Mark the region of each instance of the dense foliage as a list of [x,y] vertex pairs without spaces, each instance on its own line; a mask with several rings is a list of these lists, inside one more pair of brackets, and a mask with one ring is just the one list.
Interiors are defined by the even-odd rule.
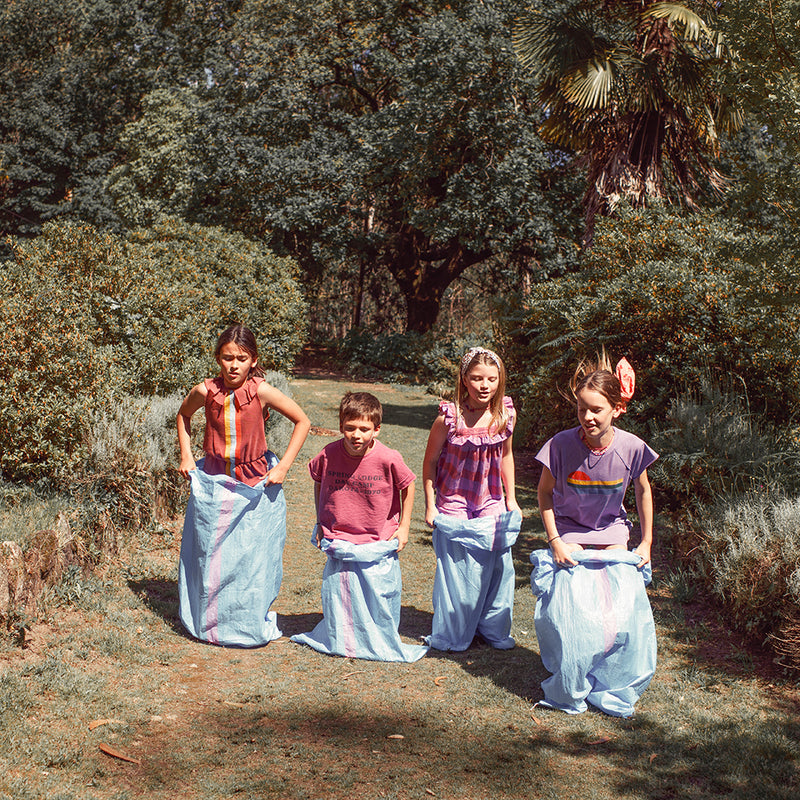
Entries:
[[386,298],[410,330],[426,331],[435,323],[443,293],[471,265],[512,262],[523,273],[562,269],[573,260],[574,217],[564,213],[576,206],[554,153],[538,136],[527,83],[511,51],[507,24],[514,4],[366,3],[262,3],[245,3],[230,34],[236,53],[235,70],[214,72],[214,85],[196,90],[156,91],[144,99],[144,116],[127,127],[121,139],[126,161],[111,174],[110,187],[121,216],[144,225],[161,210],[209,223],[220,223],[265,236],[273,250],[293,255],[312,280],[331,272],[339,278],[339,314],[361,324],[364,293],[373,281],[392,281],[395,294]]
[[639,208],[655,200],[677,197],[693,209],[701,192],[723,188],[724,179],[709,157],[718,155],[721,135],[739,127],[742,118],[734,103],[735,91],[725,92],[723,76],[731,61],[721,36],[709,26],[707,2],[664,3],[659,0],[569,0],[536,8],[516,21],[514,43],[521,60],[537,78],[537,100],[547,113],[541,127],[542,136],[576,153],[587,166],[585,241],[591,242],[596,215],[612,213],[622,200]]
[[185,390],[211,372],[214,341],[221,328],[233,321],[246,321],[258,336],[263,365],[287,370],[305,338],[305,305],[295,281],[295,266],[240,236],[169,220],[152,229],[134,232],[125,240],[87,226],[50,224],[39,239],[15,245],[13,258],[0,273],[0,312],[5,323],[0,334],[0,378],[6,388],[0,400],[0,469],[5,479],[66,480],[86,455],[86,426],[93,410],[101,409],[123,395],[150,395]]
[[81,219],[103,227],[119,224],[112,200],[105,188],[107,174],[118,161],[119,137],[124,125],[140,117],[142,96],[160,87],[205,84],[207,67],[220,57],[225,30],[238,3],[221,0],[203,0],[194,4],[167,0],[6,0],[0,9],[0,97],[4,106],[0,121],[0,231],[5,234],[36,234],[44,222],[57,218]]
[[595,245],[584,258],[581,272],[553,280],[526,298],[512,314],[507,342],[508,355],[532,425],[530,440],[543,439],[573,421],[572,407],[560,398],[579,359],[604,346],[615,359],[626,355],[637,371],[638,388],[630,408],[633,419],[657,421],[666,417],[671,399],[683,389],[700,390],[704,383],[712,382],[746,392],[753,410],[786,424],[794,414],[794,400],[800,393],[800,308],[796,267],[789,263],[769,271],[750,261],[757,244],[745,232],[716,215],[685,217],[658,207],[636,212],[630,210],[599,225]]

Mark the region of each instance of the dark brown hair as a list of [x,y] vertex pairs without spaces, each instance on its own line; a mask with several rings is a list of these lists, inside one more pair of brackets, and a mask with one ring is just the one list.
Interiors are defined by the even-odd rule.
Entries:
[[594,361],[587,359],[581,359],[570,381],[569,387],[573,398],[577,399],[577,393],[584,389],[600,392],[614,408],[623,403],[621,392],[621,385],[608,356],[603,348]]
[[382,424],[382,407],[380,402],[373,394],[366,392],[347,392],[343,397],[340,404],[339,413],[340,430],[344,423],[355,419],[364,418],[369,420],[376,429]]
[[[232,343],[236,345],[247,352],[256,362],[258,358],[258,353],[256,341],[254,334],[244,325],[237,323],[230,326],[219,335],[214,353],[215,358],[219,358],[222,348],[227,344]],[[250,375],[263,377],[264,371],[262,367],[257,364],[250,371]]]

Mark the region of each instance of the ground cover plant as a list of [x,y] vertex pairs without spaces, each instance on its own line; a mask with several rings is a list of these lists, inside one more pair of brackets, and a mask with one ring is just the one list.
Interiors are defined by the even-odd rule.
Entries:
[[[478,646],[461,654],[433,654],[411,666],[326,657],[284,639],[257,650],[215,648],[188,639],[177,620],[178,526],[158,535],[134,535],[123,552],[90,577],[76,574],[48,602],[46,622],[32,626],[27,649],[5,646],[0,655],[0,798],[76,800],[278,798],[575,798],[650,800],[717,797],[787,800],[796,796],[800,782],[800,694],[759,651],[746,648],[690,590],[680,572],[669,570],[658,547],[655,552],[656,583],[650,592],[659,633],[659,668],[633,719],[625,721],[590,712],[577,718],[533,707],[545,674],[537,653],[527,556],[545,542],[535,514],[535,473],[528,453],[519,451],[519,497],[526,519],[515,555],[517,582],[514,631],[518,647],[502,653]],[[309,630],[320,617],[319,591],[323,560],[308,542],[314,518],[312,485],[303,464],[335,435],[337,402],[346,388],[373,390],[385,404],[384,442],[400,450],[418,474],[429,426],[436,413],[436,400],[419,389],[328,380],[319,375],[293,381],[292,391],[316,426],[285,486],[290,514],[284,582],[276,607],[285,634]],[[402,555],[404,590],[401,634],[410,641],[430,629],[434,556],[418,503],[409,546]]]

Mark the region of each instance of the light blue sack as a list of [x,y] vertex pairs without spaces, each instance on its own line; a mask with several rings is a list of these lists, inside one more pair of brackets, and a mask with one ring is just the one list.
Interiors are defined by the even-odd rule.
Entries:
[[[279,592],[282,576],[282,556],[286,535],[286,503],[281,485],[261,482],[252,487],[226,475],[209,475],[202,471],[203,459],[190,474],[191,492],[185,518],[181,545],[179,575],[180,619],[189,633],[198,639],[220,645],[251,647],[263,645],[281,636],[275,612],[269,610]],[[279,462],[274,453],[267,452],[270,469]]]
[[[427,647],[402,643],[398,631],[401,609],[401,575],[397,548],[398,540],[378,541],[359,545],[346,541],[323,538],[320,547],[327,556],[322,585],[323,618],[310,633],[293,635],[291,640],[327,654],[374,660],[398,662],[415,662],[427,653]],[[311,543],[316,544],[316,526]]]
[[425,638],[428,645],[439,650],[463,651],[469,647],[477,633],[492,646],[499,649],[512,649],[516,643],[510,635],[512,620],[515,578],[511,546],[516,542],[521,526],[521,513],[515,511],[503,513],[496,517],[483,517],[467,520],[439,513],[434,520],[433,543],[437,561],[433,592],[434,615],[431,635]]
[[656,638],[653,617],[645,586],[652,580],[650,564],[639,570],[640,557],[633,552],[617,549],[575,551],[570,554],[578,563],[576,567],[558,568],[548,548],[532,552],[530,559],[534,567],[531,577],[532,591],[538,599],[535,612],[535,625],[543,665],[553,674],[541,683],[546,698],[539,704],[573,714],[585,712],[588,702],[610,715],[624,717],[633,716],[635,704],[653,677],[656,664]]

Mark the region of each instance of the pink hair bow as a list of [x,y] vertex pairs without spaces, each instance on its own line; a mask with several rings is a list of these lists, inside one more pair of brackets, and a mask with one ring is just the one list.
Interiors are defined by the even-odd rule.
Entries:
[[633,397],[635,386],[635,373],[633,368],[624,356],[617,364],[615,370],[615,374],[620,383],[623,411],[626,411],[627,402]]

